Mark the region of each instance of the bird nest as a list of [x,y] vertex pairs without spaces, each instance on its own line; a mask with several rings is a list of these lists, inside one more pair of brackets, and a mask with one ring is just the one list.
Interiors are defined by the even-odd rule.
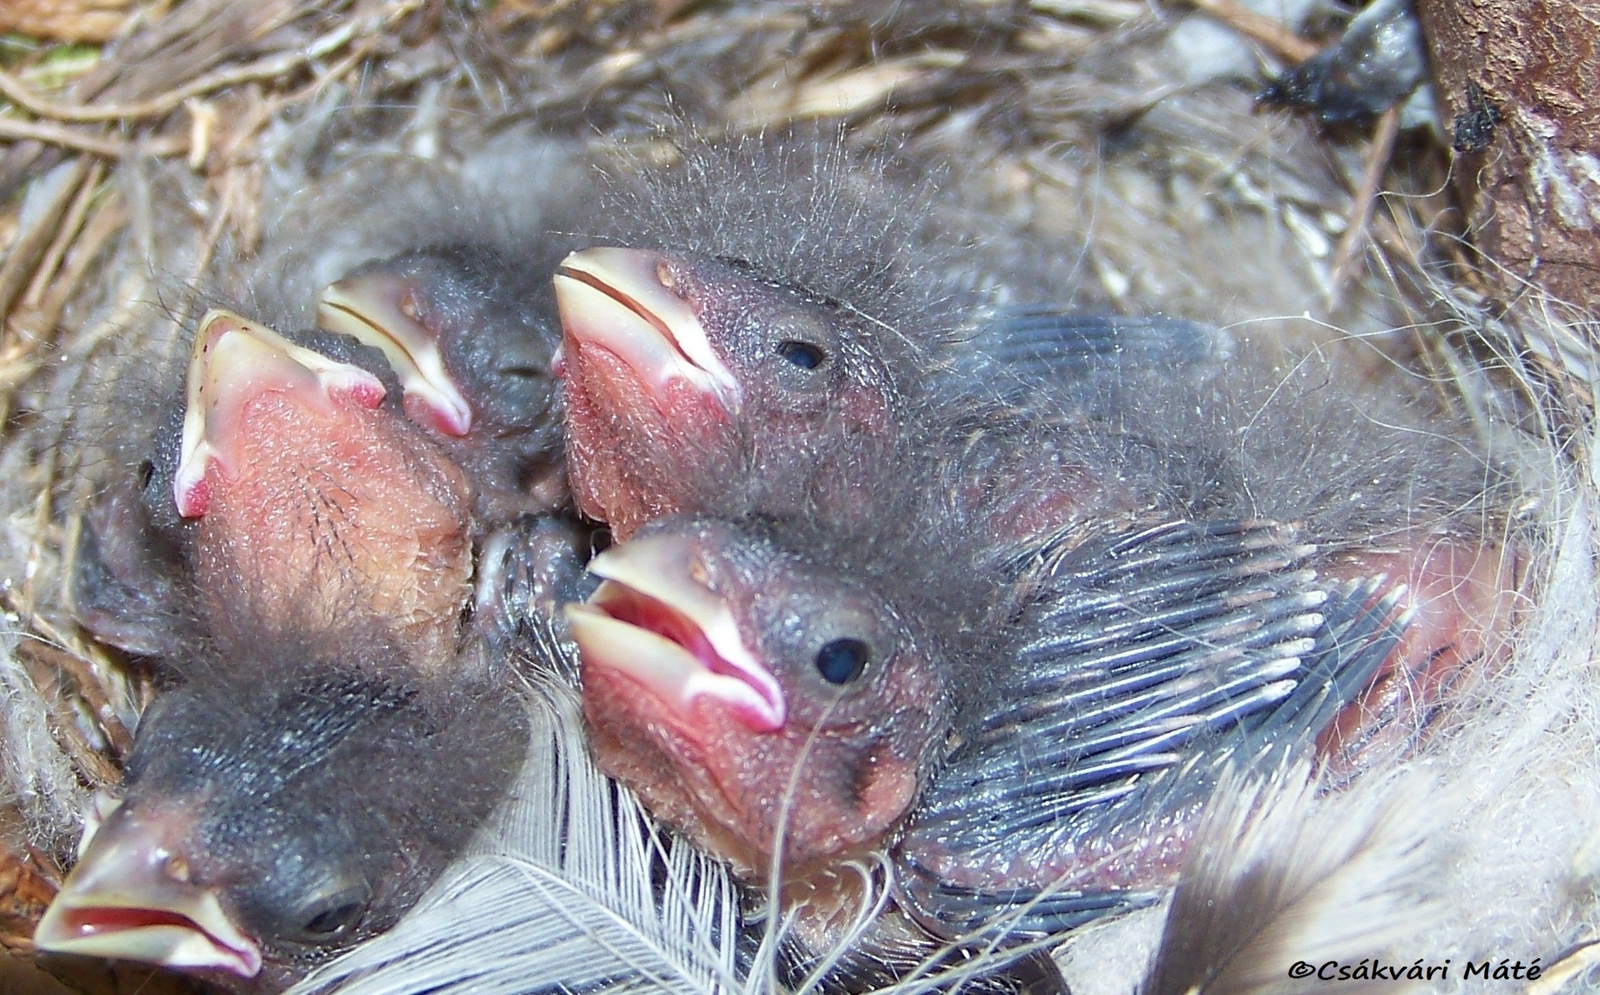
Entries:
[[[1169,313],[1342,351],[1351,378],[1420,377],[1488,433],[1514,437],[1524,457],[1529,516],[1541,524],[1541,567],[1573,583],[1526,613],[1528,672],[1515,687],[1546,720],[1498,735],[1522,752],[1496,770],[1548,762],[1540,778],[1594,782],[1593,745],[1553,760],[1596,719],[1587,699],[1552,700],[1571,681],[1550,669],[1586,665],[1593,628],[1587,464],[1595,360],[1583,316],[1523,294],[1513,305],[1461,238],[1447,151],[1428,129],[1401,131],[1398,112],[1341,131],[1254,104],[1261,77],[1311,53],[1333,23],[1313,12],[1287,24],[1227,0],[961,0],[688,3],[681,0],[510,0],[480,5],[431,0],[172,0],[31,0],[0,11],[0,213],[0,412],[0,500],[5,504],[0,586],[6,620],[0,723],[0,943],[20,958],[0,970],[5,985],[52,984],[24,963],[32,928],[71,860],[79,810],[89,790],[115,784],[151,679],[75,627],[69,581],[85,508],[115,456],[108,448],[120,410],[169,366],[177,331],[170,307],[186,287],[211,287],[258,251],[287,195],[374,151],[450,161],[506,130],[529,127],[595,147],[649,149],[663,120],[686,121],[705,134],[762,132],[812,118],[845,122],[851,143],[885,147],[939,172],[962,206],[1013,250],[1059,253],[1076,276],[1056,302],[1130,314]],[[1543,944],[1504,952],[1547,957],[1584,938],[1589,915],[1577,904],[1518,934],[1512,912],[1485,907],[1505,941]],[[74,991],[155,990],[184,983],[125,971],[73,977]],[[1494,873],[1541,875],[1529,888],[1548,895],[1585,875],[1548,855]],[[1486,821],[1504,815],[1491,798],[1467,805]]]

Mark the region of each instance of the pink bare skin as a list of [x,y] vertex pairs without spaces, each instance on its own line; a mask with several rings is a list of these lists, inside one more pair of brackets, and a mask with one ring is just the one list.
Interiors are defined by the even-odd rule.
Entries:
[[[189,547],[195,585],[213,629],[224,638],[238,612],[286,626],[339,627],[353,611],[388,620],[419,668],[442,668],[453,657],[459,616],[469,591],[471,489],[462,473],[420,428],[384,404],[381,385],[355,368],[335,363],[331,367],[356,385],[322,385],[271,341],[241,356],[263,356],[263,366],[234,369],[225,349],[190,374],[205,378],[209,393],[190,407],[200,428],[193,448],[184,453],[175,492],[181,513],[196,519]],[[221,335],[260,337],[261,328],[229,317]],[[254,369],[282,369],[282,375],[254,373]]]
[[1476,544],[1445,536],[1419,536],[1401,553],[1358,553],[1336,559],[1325,571],[1335,577],[1382,574],[1407,585],[1408,593],[1401,606],[1414,612],[1406,632],[1361,699],[1349,705],[1319,739],[1319,750],[1334,776],[1345,777],[1403,754],[1421,737],[1451,689],[1471,675],[1492,672],[1507,650],[1519,592],[1517,551]]
[[782,513],[797,508],[850,509],[861,501],[853,469],[883,450],[896,431],[900,401],[892,367],[918,363],[917,353],[885,349],[881,330],[845,306],[719,260],[631,249],[589,249],[569,256],[555,280],[564,334],[558,369],[567,402],[569,472],[580,509],[626,539],[645,520],[673,513]]
[[948,723],[948,699],[940,670],[894,610],[857,585],[806,569],[804,558],[761,535],[714,523],[680,519],[653,526],[629,544],[602,555],[593,568],[608,579],[587,605],[569,610],[572,632],[582,652],[583,697],[596,755],[605,771],[638,791],[652,811],[730,861],[748,878],[764,881],[776,856],[785,880],[802,878],[851,854],[880,845],[914,803],[931,757]]

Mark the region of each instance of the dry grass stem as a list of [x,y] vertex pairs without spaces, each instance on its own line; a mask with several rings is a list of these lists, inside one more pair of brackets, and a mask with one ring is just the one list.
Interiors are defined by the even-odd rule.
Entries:
[[1284,62],[1294,64],[1306,61],[1319,50],[1318,46],[1301,38],[1283,26],[1281,22],[1257,13],[1236,0],[1191,0],[1196,7],[1263,45]]
[[1400,108],[1394,105],[1380,116],[1370,143],[1361,183],[1353,197],[1352,214],[1333,255],[1328,275],[1326,292],[1330,310],[1338,308],[1345,287],[1359,258],[1358,254],[1365,244],[1383,176],[1388,167],[1399,130]]

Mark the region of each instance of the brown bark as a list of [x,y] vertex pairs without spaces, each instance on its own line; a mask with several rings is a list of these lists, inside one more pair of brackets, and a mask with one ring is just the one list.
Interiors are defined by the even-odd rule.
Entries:
[[1591,310],[1600,309],[1600,3],[1595,0],[1417,0],[1417,9],[1429,43],[1444,125],[1456,137],[1455,170],[1473,239],[1490,260],[1505,268],[1504,289],[1515,294],[1525,279],[1557,297]]

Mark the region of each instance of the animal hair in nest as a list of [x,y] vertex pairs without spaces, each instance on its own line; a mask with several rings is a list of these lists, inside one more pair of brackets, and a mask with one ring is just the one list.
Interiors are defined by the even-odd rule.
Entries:
[[[51,632],[73,633],[67,581],[83,506],[111,480],[134,471],[154,405],[178,375],[183,320],[221,299],[288,329],[309,325],[316,290],[356,265],[417,244],[473,239],[511,257],[549,258],[525,233],[543,228],[580,242],[603,226],[592,205],[613,196],[583,163],[610,161],[621,176],[660,153],[663,121],[754,144],[792,118],[828,114],[844,121],[844,144],[729,188],[721,208],[744,223],[722,232],[689,209],[652,219],[651,238],[742,258],[780,251],[776,243],[740,244],[742,227],[809,210],[828,225],[851,220],[852,190],[824,203],[747,196],[767,183],[793,195],[785,169],[823,176],[857,152],[889,165],[881,177],[840,172],[891,195],[888,223],[869,235],[942,247],[928,259],[986,259],[914,303],[938,319],[972,294],[1187,317],[1236,327],[1248,349],[1322,343],[1331,376],[1385,384],[1454,409],[1510,468],[1495,525],[1528,551],[1514,653],[1464,686],[1410,762],[1321,794],[1288,771],[1265,783],[1238,774],[1208,815],[1170,908],[1151,909],[1077,931],[1054,954],[1075,993],[1287,990],[1294,961],[1452,962],[1444,990],[1464,989],[1463,964],[1540,958],[1545,969],[1600,928],[1592,891],[1600,866],[1600,710],[1591,670],[1598,607],[1587,411],[1519,358],[1437,254],[1375,251],[1336,309],[1325,306],[1326,259],[1361,165],[1361,144],[1320,135],[1298,118],[1254,113],[1247,88],[1230,79],[1191,80],[1169,39],[1187,14],[1143,4],[1084,5],[798,4],[691,5],[675,10],[601,1],[537,14],[515,3],[488,20],[463,20],[455,9],[393,22],[398,45],[284,103],[211,175],[177,161],[123,157],[107,178],[129,219],[63,311],[57,346],[15,395],[0,457],[4,576]],[[771,981],[778,920],[756,956],[733,939],[748,901],[716,866],[650,822],[588,763],[565,690],[541,685],[530,692],[534,744],[517,792],[405,924],[306,982],[309,990],[414,991],[559,989],[754,991]],[[98,714],[133,728],[151,679],[76,640],[103,712],[42,692],[13,628],[3,644],[4,795],[16,836],[65,857],[76,835],[87,751],[114,765],[119,755]],[[1393,213],[1402,238],[1426,233],[1439,164],[1419,139],[1387,181],[1416,196]],[[248,37],[306,39],[331,23],[383,15],[382,3],[308,12],[262,3]],[[845,294],[854,286],[820,235],[771,258]],[[238,54],[200,26],[204,2],[179,4],[210,66]],[[1530,310],[1534,344],[1590,341],[1552,314]],[[22,174],[36,194],[51,176],[48,156]],[[674,194],[645,185],[634,219]],[[63,726],[86,729],[76,753],[63,746]],[[1463,356],[1453,345],[1486,328],[1491,335]],[[127,67],[118,100],[143,96]]]

